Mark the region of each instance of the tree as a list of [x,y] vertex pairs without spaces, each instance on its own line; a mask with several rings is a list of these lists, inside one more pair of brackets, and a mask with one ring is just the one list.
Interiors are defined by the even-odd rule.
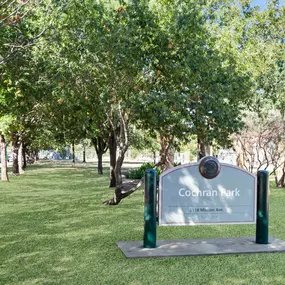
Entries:
[[[123,197],[121,169],[125,154],[132,142],[132,131],[134,127],[150,134],[155,141],[159,138],[161,156],[159,164],[163,170],[173,166],[173,153],[182,143],[186,143],[196,136],[200,157],[207,154],[206,149],[213,143],[225,146],[230,144],[229,135],[242,128],[241,118],[246,107],[261,106],[260,99],[266,97],[282,106],[282,79],[284,68],[284,44],[278,33],[282,33],[283,24],[282,13],[275,1],[271,1],[268,10],[263,12],[250,8],[249,1],[227,1],[185,2],[164,0],[154,1],[102,2],[69,0],[65,1],[43,1],[43,7],[33,6],[29,17],[13,26],[6,25],[2,39],[9,43],[6,48],[18,38],[33,37],[46,28],[32,44],[20,49],[0,69],[1,77],[0,98],[1,112],[15,117],[19,123],[19,130],[11,137],[19,147],[21,141],[31,147],[40,146],[43,137],[52,135],[50,141],[73,144],[87,138],[92,141],[98,157],[98,173],[102,173],[102,155],[109,147],[110,155],[110,186],[117,186],[114,197],[109,203],[118,204]],[[12,52],[2,47],[0,53],[6,57]],[[36,127],[44,127],[43,136],[37,132]],[[266,82],[263,73],[274,83]],[[262,59],[262,48],[268,58]],[[270,34],[265,31],[269,22]]]
[[214,33],[218,34],[220,38],[220,50],[224,52],[230,51],[235,57],[239,66],[239,71],[250,75],[251,96],[248,96],[248,108],[257,112],[262,111],[263,103],[267,104],[268,100],[273,100],[274,104],[282,108],[283,104],[284,82],[283,78],[284,68],[284,30],[285,24],[284,17],[285,9],[280,5],[279,1],[273,0],[268,2],[265,11],[260,11],[258,7],[250,8],[250,1],[240,1],[240,5],[234,5],[230,2],[223,7],[219,6],[218,13],[219,14],[218,21],[211,22]]
[[5,135],[7,136],[9,128],[8,126],[10,125],[12,121],[12,117],[8,116],[4,116],[0,117],[0,142],[1,162],[1,180],[4,181],[9,181],[7,167],[7,156],[8,158],[7,151],[7,145],[8,145],[5,139]]
[[7,0],[1,3],[0,20],[0,66],[4,66],[9,62],[15,60],[21,54],[31,50],[40,43],[40,40],[47,30],[52,29],[53,24],[56,20],[64,11],[69,4],[69,0],[59,5],[59,3],[52,5],[51,1],[42,0],[42,1],[21,0],[17,1],[11,0]]
[[[37,78],[37,71],[32,69],[34,66],[29,53],[25,53],[21,57],[19,55],[16,61],[11,61],[4,66],[0,67],[1,76],[3,80],[0,84],[0,105],[1,107],[0,116],[9,116],[13,118],[13,122],[11,122],[6,126],[10,128],[7,132],[6,138],[12,143],[13,159],[13,174],[18,175],[22,170],[22,163],[20,163],[20,170],[18,163],[18,152],[27,136],[30,129],[37,124],[42,115],[38,112],[40,108],[39,99],[36,93],[37,89],[32,82]],[[16,62],[23,66],[19,68],[14,65]],[[22,159],[22,154],[20,157],[20,162]]]
[[[70,1],[68,6],[57,20],[53,23],[53,27],[59,31],[55,37],[52,30],[48,30],[41,39],[41,46],[34,51],[36,57],[45,67],[44,76],[51,86],[53,91],[49,99],[54,102],[58,101],[58,106],[50,104],[49,108],[53,114],[54,120],[60,124],[65,124],[65,127],[58,127],[64,134],[65,138],[74,141],[70,136],[79,138],[88,137],[92,141],[98,157],[98,172],[102,174],[102,155],[106,150],[107,135],[108,131],[105,129],[107,118],[105,114],[106,109],[102,104],[102,89],[101,84],[105,83],[104,79],[106,76],[104,68],[106,64],[104,62],[107,57],[105,48],[107,48],[106,42],[102,41],[108,32],[103,28],[101,23],[104,10],[104,4],[86,0],[81,3],[77,1]],[[57,112],[60,107],[64,110],[61,114]],[[93,23],[91,26],[86,23]],[[58,84],[53,84],[56,80]],[[105,46],[100,43],[103,42]]]
[[9,181],[7,167],[7,144],[5,140],[5,138],[3,134],[1,134],[0,137],[0,143],[1,161],[1,180],[5,181]]
[[277,170],[279,169],[283,169],[285,161],[285,139],[284,135],[285,127],[285,122],[281,115],[276,111],[271,112],[265,116],[260,116],[260,114],[253,113],[249,113],[244,120],[245,125],[242,131],[234,136],[234,144],[238,157],[237,161],[239,166],[246,169],[252,173],[261,169],[269,170],[271,174],[273,174],[275,178],[276,187],[280,186],[284,188],[284,172],[278,179]]
[[212,12],[207,4],[197,3],[176,3],[170,7],[167,1],[167,19],[165,14],[160,17],[168,23],[163,27],[167,35],[166,39],[165,50],[160,50],[160,57],[158,61],[159,68],[152,73],[159,76],[159,80],[153,78],[149,85],[150,90],[147,98],[140,96],[138,105],[145,106],[138,115],[141,126],[160,132],[162,147],[162,165],[166,162],[171,166],[167,153],[170,148],[177,146],[177,140],[187,142],[193,133],[197,136],[200,158],[206,154],[205,150],[207,145],[211,144],[215,141],[220,144],[225,146],[230,144],[229,135],[241,127],[241,111],[245,108],[245,104],[250,96],[250,87],[249,74],[242,71],[242,65],[237,63],[236,50],[230,54],[229,50],[221,50],[219,46],[221,42],[217,35],[210,32],[209,21],[210,16],[216,17],[214,21],[218,21],[216,16]]

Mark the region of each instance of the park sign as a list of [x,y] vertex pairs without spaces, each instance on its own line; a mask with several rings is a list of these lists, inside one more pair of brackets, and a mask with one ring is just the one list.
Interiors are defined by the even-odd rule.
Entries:
[[[157,173],[155,169],[146,169],[144,179],[144,223],[143,248],[140,242],[120,242],[116,243],[128,257],[157,257],[195,255],[229,254],[285,251],[285,242],[269,237],[269,172],[265,170],[259,170],[256,176],[236,166],[220,162],[214,157],[209,156],[202,159],[197,163],[179,166],[168,170],[160,175],[159,188],[159,197],[157,197]],[[160,225],[164,226],[171,225],[231,224],[256,224],[255,239],[254,244],[254,237],[222,238],[183,240],[169,240],[157,241],[156,237],[157,229],[157,217]],[[191,236],[191,230],[188,235]]]
[[225,163],[220,163],[215,157],[205,157],[197,163],[193,163],[172,168],[166,171],[160,175],[159,192],[159,225],[165,226],[174,225],[230,224],[256,224],[256,204],[257,180],[255,175],[241,168]]

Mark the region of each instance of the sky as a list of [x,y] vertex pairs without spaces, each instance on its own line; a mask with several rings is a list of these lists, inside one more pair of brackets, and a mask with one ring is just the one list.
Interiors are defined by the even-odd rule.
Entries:
[[[253,6],[257,6],[257,5],[261,7],[263,10],[266,6],[266,0],[253,0],[252,3]],[[285,4],[285,0],[281,0],[280,2],[282,6],[283,5]]]

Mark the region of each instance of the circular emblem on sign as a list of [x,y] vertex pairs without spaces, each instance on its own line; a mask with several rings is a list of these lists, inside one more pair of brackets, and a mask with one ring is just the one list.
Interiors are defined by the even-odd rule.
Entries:
[[212,179],[216,177],[220,173],[220,169],[221,169],[219,161],[218,162],[217,158],[210,156],[208,156],[201,159],[199,165],[199,170],[202,176],[208,179]]

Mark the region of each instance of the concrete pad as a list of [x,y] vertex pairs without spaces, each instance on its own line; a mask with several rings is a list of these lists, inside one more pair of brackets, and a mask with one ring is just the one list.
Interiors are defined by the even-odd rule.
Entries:
[[269,238],[269,244],[255,244],[255,237],[241,237],[237,238],[226,238],[204,239],[170,240],[157,240],[157,247],[152,249],[143,248],[143,241],[117,242],[117,246],[120,248],[127,258],[142,258],[163,257],[186,256],[220,255],[223,254],[239,254],[262,253],[285,252],[285,241],[280,240],[272,237]]

